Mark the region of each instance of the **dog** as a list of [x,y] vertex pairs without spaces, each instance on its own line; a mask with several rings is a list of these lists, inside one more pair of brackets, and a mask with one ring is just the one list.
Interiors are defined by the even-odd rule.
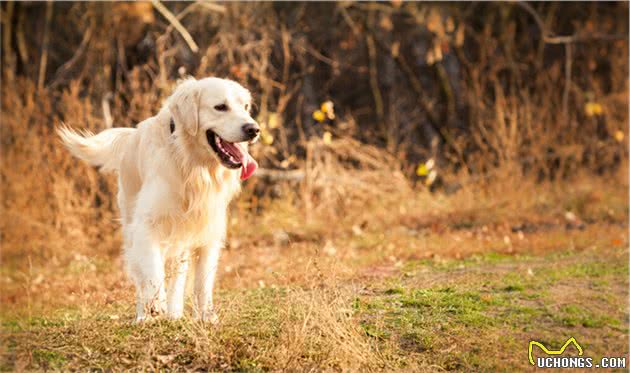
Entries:
[[250,114],[251,93],[235,81],[211,77],[198,80],[189,78],[179,83],[158,114],[141,122],[134,128],[111,128],[94,135],[88,132],[79,133],[64,125],[56,129],[63,143],[74,156],[100,167],[102,171],[116,171],[118,175],[118,199],[123,235],[123,253],[125,268],[136,289],[136,322],[142,322],[165,313],[168,318],[177,319],[183,317],[185,290],[188,273],[194,274],[193,299],[195,317],[214,323],[218,321],[213,306],[213,290],[220,251],[226,236],[227,214],[228,204],[240,189],[240,181],[249,178],[257,169],[257,162],[248,154],[248,145],[259,139],[260,127]]

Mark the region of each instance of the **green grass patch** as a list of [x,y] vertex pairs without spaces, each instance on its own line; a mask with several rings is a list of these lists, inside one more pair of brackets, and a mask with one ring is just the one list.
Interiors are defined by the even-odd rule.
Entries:
[[534,259],[533,257],[522,255],[510,255],[492,251],[486,253],[473,255],[463,259],[441,258],[433,259],[435,258],[409,261],[403,266],[403,273],[413,272],[419,269],[428,267],[432,270],[448,271],[482,265],[491,265],[503,263],[508,263],[516,261],[521,262],[526,262]]
[[66,360],[64,356],[57,352],[51,350],[43,349],[34,349],[32,353],[33,358],[36,363],[41,367],[45,369],[57,369],[61,367]]
[[581,326],[589,328],[600,328],[606,326],[616,326],[620,325],[620,321],[608,315],[600,314],[595,313],[584,307],[576,305],[567,305],[562,307],[558,313],[554,317],[556,321],[565,326],[570,327]]
[[407,295],[400,298],[402,307],[408,307],[421,308],[428,312],[437,315],[451,315],[459,321],[471,325],[478,325],[484,323],[491,323],[491,320],[486,317],[483,312],[493,301],[493,297],[490,293],[482,296],[479,292],[471,291],[459,291],[450,287],[434,289],[421,289],[412,291]]
[[608,275],[628,274],[628,265],[627,261],[611,262],[609,261],[603,262],[592,261],[594,262],[583,262],[570,265],[557,271],[555,275],[562,277],[567,277],[571,278],[576,277],[587,277],[591,278],[602,277]]

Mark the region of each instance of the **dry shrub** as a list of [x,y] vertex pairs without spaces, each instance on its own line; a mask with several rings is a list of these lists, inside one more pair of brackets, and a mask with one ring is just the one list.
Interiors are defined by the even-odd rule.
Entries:
[[72,158],[60,145],[51,125],[62,121],[53,111],[54,104],[64,108],[66,120],[71,123],[81,123],[84,128],[96,129],[100,127],[101,120],[94,117],[89,100],[79,97],[77,89],[72,89],[63,94],[56,104],[49,96],[39,94],[31,81],[20,79],[9,87],[3,81],[2,106],[12,110],[4,110],[2,118],[2,136],[3,140],[1,172],[3,181],[2,222],[4,259],[11,262],[29,253],[36,261],[72,252],[82,252],[89,247],[110,248],[119,236],[114,233],[117,226],[113,195],[116,189],[114,179],[97,173],[94,169]]
[[[409,178],[418,162],[430,157],[437,158],[440,166],[482,175],[497,168],[510,167],[516,172],[524,170],[541,178],[565,177],[581,167],[602,173],[616,167],[627,154],[623,141],[614,140],[618,131],[627,136],[627,48],[628,20],[618,15],[627,13],[627,3],[613,3],[588,5],[541,3],[528,6],[546,22],[541,26],[524,5],[509,3],[440,4],[298,3],[220,4],[170,3],[166,6],[177,16],[200,48],[196,54],[165,19],[146,4],[65,3],[54,5],[51,27],[64,32],[51,33],[50,66],[44,79],[50,95],[58,95],[73,84],[79,84],[81,93],[91,98],[96,113],[103,99],[111,96],[111,113],[117,125],[132,126],[153,113],[176,79],[187,74],[199,77],[212,75],[230,77],[253,89],[258,105],[257,117],[276,141],[257,151],[268,167],[276,168],[290,160],[290,168],[302,167],[309,142],[329,131],[336,137],[348,137],[385,149],[399,160]],[[11,28],[16,40],[8,39],[3,68],[4,77],[24,76],[36,81],[39,77],[20,56],[41,54],[38,37],[46,31],[39,20],[46,10],[44,4],[19,4],[14,8],[5,5]],[[317,124],[311,115],[325,99],[334,102],[338,119]],[[575,36],[572,44],[545,43],[544,33]],[[602,110],[593,116],[586,108],[596,103]],[[19,37],[28,28],[37,32]],[[92,35],[84,44],[84,34]]]
[[321,141],[316,141],[307,146],[308,152],[306,161],[305,200],[314,206],[314,211],[324,210],[335,218],[340,218],[376,198],[385,199],[392,195],[400,196],[412,191],[410,183],[401,172],[400,162],[382,149],[369,145],[362,144],[354,139],[348,138],[335,141],[327,146]]
[[[102,368],[153,370],[167,369],[176,366],[182,369],[197,370],[236,370],[240,371],[263,370],[302,371],[306,370],[363,371],[380,371],[390,364],[379,352],[376,342],[364,332],[351,306],[356,293],[350,289],[330,288],[323,289],[316,286],[303,288],[256,289],[236,291],[226,294],[218,309],[221,325],[213,327],[194,320],[169,321],[156,320],[148,324],[133,325],[127,316],[111,318],[119,312],[128,313],[131,307],[124,309],[107,306],[99,308],[90,315],[78,315],[73,312],[62,313],[51,310],[48,317],[56,317],[59,321],[43,329],[20,324],[20,328],[28,332],[11,335],[17,343],[15,366],[32,369],[50,362],[35,356],[45,345],[47,350],[64,354],[64,369]],[[42,319],[36,318],[28,321],[35,324]],[[53,364],[39,368],[54,368]]]
[[289,295],[288,308],[283,311],[282,319],[287,320],[282,327],[278,349],[269,355],[269,363],[278,362],[288,370],[297,370],[308,365],[303,360],[313,360],[312,365],[313,370],[319,366],[327,366],[344,370],[355,370],[378,367],[379,360],[375,344],[368,339],[364,331],[357,323],[350,308],[352,294],[339,295],[332,289],[330,294],[325,292],[308,292],[292,290]]
[[[374,370],[384,363],[379,356],[376,346],[367,336],[354,317],[351,307],[353,294],[346,290],[332,289],[294,289],[261,290],[259,294],[223,302],[219,312],[224,325],[237,326],[238,330],[221,330],[213,335],[208,335],[208,330],[199,324],[189,324],[188,331],[198,343],[195,349],[195,354],[201,361],[222,366],[217,361],[233,366],[235,361],[254,363],[257,368],[268,369],[276,367],[289,371],[327,368],[337,370]],[[245,365],[242,369],[252,368]]]
[[[529,81],[517,68],[511,71],[514,76],[505,83],[501,78],[501,60],[488,72],[482,74],[481,69],[471,67],[470,74],[474,82],[465,99],[469,103],[471,131],[453,141],[453,147],[459,157],[457,161],[468,175],[479,177],[492,177],[495,172],[517,176],[531,177],[535,180],[547,180],[566,179],[584,171],[610,175],[615,173],[627,155],[624,139],[627,125],[627,95],[617,93],[626,90],[627,78],[621,78],[615,83],[616,87],[607,93],[576,92],[569,104],[563,103],[564,91],[569,90],[564,84],[572,85],[576,82],[561,83],[561,76],[566,72],[557,67],[534,75]],[[588,105],[601,105],[606,112],[602,115],[586,115]],[[483,48],[493,48],[484,44]],[[621,133],[622,138],[615,138]]]
[[390,221],[399,214],[399,208],[414,206],[432,199],[427,188],[415,189],[402,172],[400,162],[385,150],[347,138],[333,140],[329,143],[316,139],[307,144],[304,166],[296,176],[296,180],[269,180],[264,177],[247,184],[242,195],[235,204],[229,232],[229,241],[236,246],[246,242],[275,242],[274,236],[288,234],[291,241],[321,241],[347,234],[353,229],[369,224],[375,227]]

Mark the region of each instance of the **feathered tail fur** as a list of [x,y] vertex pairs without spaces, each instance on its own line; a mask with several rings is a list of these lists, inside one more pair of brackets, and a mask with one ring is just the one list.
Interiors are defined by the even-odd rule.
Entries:
[[88,131],[80,133],[64,125],[56,130],[62,141],[72,154],[81,159],[95,166],[100,166],[102,171],[111,171],[118,170],[120,166],[123,150],[131,137],[135,132],[136,128],[114,128],[103,131],[95,135]]

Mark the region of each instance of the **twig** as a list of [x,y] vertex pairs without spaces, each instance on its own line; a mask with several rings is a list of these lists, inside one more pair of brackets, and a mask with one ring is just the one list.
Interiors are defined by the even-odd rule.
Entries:
[[[181,22],[182,19],[200,4],[199,2],[194,2],[196,3],[192,3],[185,8],[179,13],[175,16],[177,20]],[[166,34],[170,33],[174,27],[175,26],[171,23],[167,28],[166,30]]]
[[126,60],[126,56],[125,49],[123,41],[121,37],[117,36],[115,40],[116,40],[117,53],[116,54],[118,68],[116,70],[116,86],[117,88],[122,81],[123,76],[126,76],[128,72]]
[[291,36],[287,30],[285,25],[283,24],[281,28],[281,35],[283,55],[283,65],[282,80],[282,84],[286,87],[282,90],[283,94],[289,81],[289,69],[291,62],[291,53],[289,44]]
[[18,51],[22,64],[26,65],[28,62],[28,52],[26,40],[24,33],[25,9],[22,7],[20,7],[17,24],[16,37]]
[[355,36],[355,37],[359,38],[361,35],[359,27],[356,24],[352,18],[347,11],[345,6],[344,6],[340,3],[337,8],[341,12],[342,16],[352,31]]
[[387,130],[384,121],[384,108],[382,96],[379,86],[378,79],[378,75],[376,55],[376,49],[374,39],[370,33],[366,37],[366,41],[369,59],[369,74],[370,78],[369,80],[374,100],[376,112],[378,117],[379,123],[382,128],[384,137],[386,136]]
[[430,123],[435,127],[439,127],[439,124],[437,116],[434,112],[430,103],[424,98],[425,92],[420,81],[415,75],[413,71],[401,53],[395,59],[399,64],[401,68],[407,76],[412,87],[416,93],[421,107],[425,113]]
[[573,48],[572,43],[566,43],[565,46],[565,54],[566,52],[565,61],[565,82],[562,103],[563,118],[568,121],[568,105],[570,89],[571,85],[572,65],[572,58],[573,60],[572,52]]
[[315,48],[310,45],[306,42],[298,42],[290,41],[291,44],[294,44],[295,47],[301,51],[310,54],[318,60],[329,65],[335,69],[342,67],[361,73],[364,73],[365,71],[364,67],[360,66],[356,66],[346,63],[335,60],[326,56],[321,53]]
[[153,5],[171,24],[180,34],[188,45],[192,52],[197,53],[199,50],[199,48],[190,34],[173,14],[158,0],[152,0]]
[[337,61],[325,56],[316,49],[307,44],[306,46],[298,43],[297,47],[306,52],[310,54],[317,59],[333,67],[334,68],[338,68],[341,64]]
[[[180,23],[182,19],[187,15],[192,12],[195,8],[200,7],[206,8],[206,9],[220,13],[226,13],[226,8],[225,6],[212,3],[204,2],[196,2],[189,5],[183,10],[175,16]],[[173,24],[169,25],[164,34],[168,36],[174,27]]]
[[[428,120],[428,123],[430,127],[444,143],[451,147],[458,155],[462,159],[462,163],[468,168],[466,162],[463,162],[463,152],[456,143],[448,131],[440,125],[438,115],[434,113],[431,103],[425,98],[425,92],[420,81],[415,75],[411,67],[404,57],[402,53],[399,53],[394,59],[402,70],[407,76],[410,83],[417,95],[417,99]],[[375,39],[379,47],[387,51],[387,47],[378,39]]]
[[526,2],[519,1],[515,3],[528,12],[534,19],[539,28],[545,43],[552,44],[563,44],[596,40],[623,40],[628,39],[628,35],[618,34],[606,34],[592,33],[585,35],[578,35],[578,34],[562,36],[558,36],[548,30],[539,14],[531,5]]
[[568,104],[571,85],[573,50],[572,43],[581,42],[596,40],[619,40],[628,39],[628,35],[591,33],[587,35],[581,35],[577,34],[565,36],[557,36],[546,28],[545,24],[536,10],[529,4],[525,2],[516,2],[519,6],[527,11],[531,15],[538,26],[542,35],[542,40],[548,44],[564,44],[565,50],[565,83],[562,100],[562,112],[565,119],[568,119]]
[[223,5],[216,4],[210,2],[202,1],[197,3],[198,4],[203,7],[209,10],[221,13],[225,13],[227,8]]
[[12,30],[12,21],[15,2],[8,2],[6,9],[2,13],[2,23],[4,23],[4,27],[2,31],[3,53],[4,62],[8,68],[7,70],[11,73],[15,73],[14,55],[11,50]]
[[301,181],[305,178],[305,174],[304,170],[296,169],[298,170],[289,170],[285,171],[259,168],[256,172],[256,177],[266,178],[273,181],[278,180]]
[[113,96],[112,92],[107,92],[103,98],[102,101],[102,107],[105,124],[106,128],[112,128],[113,124],[113,121],[111,113],[109,101]]
[[455,151],[461,162],[470,173],[470,170],[465,160],[464,153],[463,151],[455,141],[448,128],[449,125],[452,125],[456,117],[456,99],[447,73],[442,63],[438,61],[434,65],[438,76],[440,80],[447,103],[447,107],[446,126],[440,126],[439,131],[446,143]]
[[53,2],[49,0],[46,5],[45,18],[45,25],[42,43],[42,52],[40,60],[38,79],[38,89],[43,89],[46,72],[48,53],[50,36],[49,34],[50,26],[52,18]]
[[54,79],[50,86],[53,86],[59,84],[59,80],[63,77],[84,54],[91,39],[93,32],[93,28],[94,24],[92,23],[89,28],[85,32],[83,38],[80,44],[71,59],[58,68],[54,75]]
[[446,99],[447,113],[448,120],[449,124],[455,116],[456,106],[455,98],[453,90],[447,73],[443,65],[438,61],[433,64],[442,87],[442,90]]

